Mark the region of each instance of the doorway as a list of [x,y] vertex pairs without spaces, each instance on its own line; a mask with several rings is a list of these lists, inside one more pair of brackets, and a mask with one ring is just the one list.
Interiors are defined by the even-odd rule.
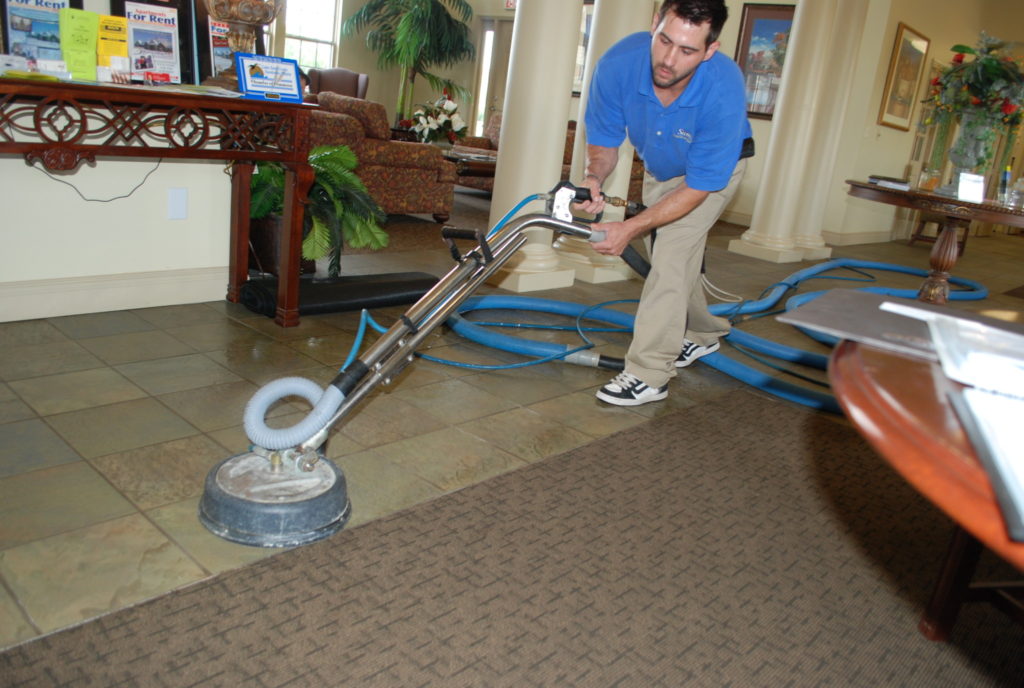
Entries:
[[494,113],[501,113],[503,109],[512,40],[513,20],[505,19],[485,18],[483,22],[481,49],[476,92],[478,96],[475,108],[472,130],[473,135],[481,136]]

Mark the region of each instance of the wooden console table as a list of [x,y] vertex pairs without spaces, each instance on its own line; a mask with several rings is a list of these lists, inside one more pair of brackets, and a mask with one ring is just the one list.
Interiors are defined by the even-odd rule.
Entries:
[[29,163],[38,160],[49,170],[73,170],[84,160],[94,162],[97,156],[233,160],[232,179],[228,301],[238,302],[240,286],[248,279],[248,253],[250,185],[254,162],[279,161],[286,169],[284,216],[285,229],[279,249],[279,278],[275,322],[285,327],[298,325],[299,257],[305,198],[314,177],[308,162],[307,128],[311,106],[194,94],[170,87],[108,86],[0,78],[0,154],[22,154]]
[[887,351],[846,340],[833,351],[828,368],[832,388],[847,417],[876,450],[910,484],[952,519],[957,526],[929,603],[919,623],[919,630],[931,640],[946,640],[963,602],[987,600],[1018,620],[1024,622],[1024,586],[1013,583],[970,583],[983,545],[1024,572],[1024,543],[1010,541],[992,486],[950,402],[948,394],[962,387],[945,376],[940,364]]
[[918,300],[940,304],[947,302],[949,291],[949,275],[958,258],[957,230],[961,228],[966,232],[971,221],[976,220],[1020,227],[1024,227],[1024,208],[1011,208],[990,202],[982,203],[973,203],[916,189],[905,191],[890,189],[862,181],[848,180],[850,196],[939,215],[944,219],[939,235],[933,246],[929,260],[931,271],[918,293]]

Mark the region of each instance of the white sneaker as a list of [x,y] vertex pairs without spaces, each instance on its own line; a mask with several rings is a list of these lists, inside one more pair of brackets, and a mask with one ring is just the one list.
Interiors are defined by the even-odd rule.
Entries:
[[698,359],[704,356],[716,352],[720,347],[720,342],[716,340],[713,344],[702,346],[685,339],[684,344],[680,353],[676,360],[675,365],[679,369],[690,365]]
[[657,389],[651,387],[631,374],[622,372],[602,387],[596,394],[597,398],[608,403],[621,406],[637,406],[650,402],[664,400],[667,396],[667,384]]

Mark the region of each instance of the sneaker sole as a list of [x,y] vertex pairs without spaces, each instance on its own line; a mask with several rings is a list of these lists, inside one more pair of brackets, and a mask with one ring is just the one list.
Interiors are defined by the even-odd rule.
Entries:
[[637,406],[652,402],[664,400],[668,395],[667,390],[654,395],[647,396],[641,399],[635,398],[623,398],[607,395],[600,390],[596,394],[596,398],[607,403],[619,406]]
[[679,368],[683,368],[687,367],[695,362],[701,358],[716,352],[720,349],[720,344],[714,348],[704,352],[697,356],[691,358],[684,362],[677,359],[675,363],[675,367]]

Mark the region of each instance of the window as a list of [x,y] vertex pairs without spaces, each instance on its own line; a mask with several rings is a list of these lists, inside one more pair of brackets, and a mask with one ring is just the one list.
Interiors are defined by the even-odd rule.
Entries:
[[476,111],[474,117],[472,135],[482,136],[485,125],[484,121],[488,105],[490,82],[490,73],[492,65],[495,31],[491,20],[485,20],[485,30],[483,36],[483,44],[480,56],[480,78],[476,101]]
[[272,54],[296,60],[304,68],[329,68],[335,66],[335,49],[339,36],[340,26],[341,0],[328,1],[320,0],[288,0],[284,12],[272,29],[273,38],[269,45],[273,46]]

